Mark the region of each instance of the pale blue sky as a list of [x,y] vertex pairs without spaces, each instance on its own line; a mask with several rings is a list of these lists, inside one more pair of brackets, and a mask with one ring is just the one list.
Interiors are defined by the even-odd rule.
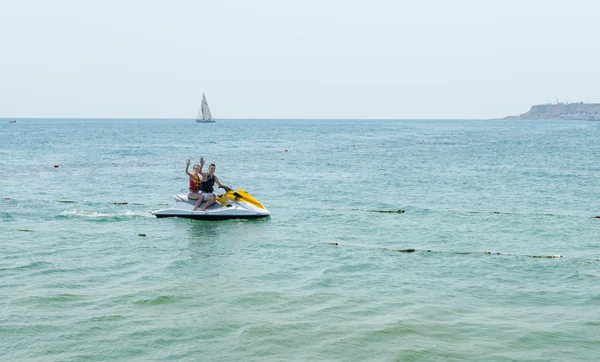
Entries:
[[600,102],[600,51],[598,47],[600,1],[586,0],[433,0],[407,1],[403,0],[337,1],[215,0],[211,1],[97,0],[0,0],[0,117],[121,117],[194,118],[204,92],[215,118],[492,118],[525,113],[531,105],[557,101]]

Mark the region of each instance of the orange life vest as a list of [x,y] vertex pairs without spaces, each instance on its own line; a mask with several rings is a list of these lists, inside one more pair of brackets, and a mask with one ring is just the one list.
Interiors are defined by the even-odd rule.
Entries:
[[197,192],[199,189],[201,181],[200,177],[194,174],[191,175],[189,182],[189,188],[190,192]]

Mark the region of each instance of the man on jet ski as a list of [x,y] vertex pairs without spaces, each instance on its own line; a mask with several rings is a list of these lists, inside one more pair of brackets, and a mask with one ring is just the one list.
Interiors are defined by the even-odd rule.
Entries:
[[[218,178],[214,173],[216,168],[216,164],[210,164],[208,172],[203,172],[202,169],[205,162],[204,158],[202,156],[200,159],[200,167],[199,174],[201,175],[200,190],[200,196],[193,209],[195,212],[203,201],[206,201],[206,203],[201,209],[201,211],[205,211],[209,207],[216,201],[216,195],[212,192],[214,192],[214,185],[215,183],[220,187],[224,188],[227,187],[220,182]],[[229,188],[232,188],[230,184]]]

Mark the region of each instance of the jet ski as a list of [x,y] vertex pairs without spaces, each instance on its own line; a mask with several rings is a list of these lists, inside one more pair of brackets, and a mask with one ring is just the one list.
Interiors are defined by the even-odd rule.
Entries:
[[221,195],[217,195],[216,202],[211,205],[206,211],[200,211],[205,201],[200,205],[196,211],[192,211],[197,201],[193,199],[188,199],[187,194],[172,195],[176,202],[171,208],[153,211],[152,214],[158,218],[169,217],[176,217],[200,220],[215,220],[242,219],[261,218],[270,216],[270,212],[256,199],[244,190],[240,189],[234,191],[227,187],[222,187],[227,191]]

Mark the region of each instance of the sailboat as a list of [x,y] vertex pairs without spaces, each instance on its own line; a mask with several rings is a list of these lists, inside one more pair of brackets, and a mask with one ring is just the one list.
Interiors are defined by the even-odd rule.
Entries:
[[203,97],[200,110],[199,111],[196,120],[197,123],[215,123],[215,121],[212,117],[206,98],[204,94],[203,93]]

